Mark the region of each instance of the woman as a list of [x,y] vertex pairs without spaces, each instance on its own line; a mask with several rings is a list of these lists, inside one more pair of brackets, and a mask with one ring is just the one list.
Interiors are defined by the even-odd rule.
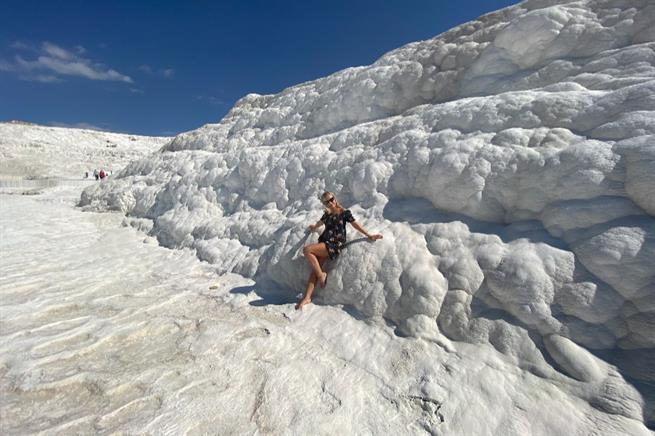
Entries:
[[336,259],[346,242],[346,223],[350,223],[353,227],[372,241],[384,238],[381,234],[369,234],[360,224],[356,222],[350,211],[340,206],[333,192],[324,192],[320,198],[326,211],[318,222],[308,227],[312,232],[325,225],[325,229],[319,238],[319,243],[305,246],[303,252],[312,270],[308,280],[305,292],[301,301],[296,305],[296,309],[300,309],[305,305],[311,302],[311,298],[316,284],[320,283],[321,287],[325,287],[327,280],[327,273],[322,270],[321,266],[328,259]]

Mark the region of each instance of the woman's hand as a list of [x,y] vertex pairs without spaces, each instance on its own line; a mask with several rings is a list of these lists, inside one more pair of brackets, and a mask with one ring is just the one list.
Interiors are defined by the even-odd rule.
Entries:
[[383,239],[383,235],[381,234],[374,234],[372,235],[368,235],[368,239],[372,241],[378,240],[379,239]]

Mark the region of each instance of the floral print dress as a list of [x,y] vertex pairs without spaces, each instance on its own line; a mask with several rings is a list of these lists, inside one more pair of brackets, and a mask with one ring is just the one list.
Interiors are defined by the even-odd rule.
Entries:
[[345,210],[338,214],[330,214],[326,212],[319,220],[324,223],[325,229],[319,238],[319,242],[325,243],[327,247],[328,253],[330,259],[336,259],[346,242],[346,222],[354,222],[355,220],[350,210]]

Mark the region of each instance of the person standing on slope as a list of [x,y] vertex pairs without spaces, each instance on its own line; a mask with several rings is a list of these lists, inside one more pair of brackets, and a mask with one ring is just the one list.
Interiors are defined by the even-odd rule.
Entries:
[[332,260],[337,258],[346,242],[346,223],[350,223],[355,229],[372,241],[384,238],[381,234],[369,234],[360,224],[356,222],[350,210],[344,209],[338,202],[334,193],[325,191],[320,198],[325,210],[325,212],[319,221],[308,227],[313,232],[325,224],[325,229],[319,238],[319,242],[315,244],[310,244],[304,247],[303,253],[311,267],[311,271],[302,300],[296,305],[296,309],[301,309],[304,305],[309,304],[316,284],[320,283],[321,287],[325,287],[327,280],[327,273],[322,270],[322,265],[328,258]]

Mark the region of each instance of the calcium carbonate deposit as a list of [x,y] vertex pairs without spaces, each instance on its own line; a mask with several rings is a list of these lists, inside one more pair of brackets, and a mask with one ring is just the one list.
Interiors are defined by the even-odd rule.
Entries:
[[[239,337],[259,337],[255,345],[226,345],[238,322],[204,331],[184,300],[175,305],[190,317],[177,328],[191,332],[180,340],[198,372],[212,363],[223,374],[199,390],[209,404],[191,406],[170,393],[171,385],[133,410],[148,409],[149,417],[94,428],[131,431],[189,431],[193,434],[407,434],[480,435],[571,434],[648,435],[655,424],[655,108],[655,3],[649,0],[529,0],[462,25],[432,39],[413,43],[388,53],[370,66],[353,68],[270,95],[247,95],[219,122],[177,136],[159,152],[133,162],[108,182],[86,188],[79,204],[86,211],[120,211],[126,224],[155,238],[159,245],[195,255],[208,269],[224,277],[243,277],[249,284],[215,289],[213,313],[235,312],[261,321]],[[318,194],[331,190],[367,229],[385,235],[379,242],[358,241],[357,233],[337,261],[328,265],[330,280],[302,312],[293,311],[293,296],[302,291],[309,271],[301,247],[317,238],[306,229],[322,215]],[[151,374],[142,385],[171,383],[191,389],[193,374],[189,368],[163,381]],[[274,291],[291,299],[257,308],[239,298],[267,297]],[[198,318],[213,316],[200,306]],[[159,330],[152,326],[152,348]]]
[[0,122],[0,181],[54,178],[80,178],[88,171],[92,177],[93,170],[117,171],[121,169],[130,161],[141,157],[157,150],[172,138],[165,137],[149,137],[85,129],[78,129],[44,126],[20,122]]

